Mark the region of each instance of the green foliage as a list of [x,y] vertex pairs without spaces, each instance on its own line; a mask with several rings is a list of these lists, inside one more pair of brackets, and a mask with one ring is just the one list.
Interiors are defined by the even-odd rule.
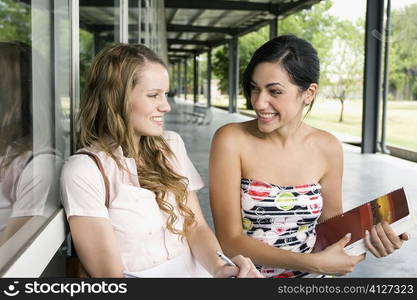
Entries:
[[214,77],[219,79],[219,89],[223,92],[227,92],[228,86],[228,51],[227,46],[223,45],[214,49],[214,53],[212,61],[212,70]]
[[[259,47],[268,40],[269,34],[268,27],[264,27],[259,30],[248,34],[239,38],[239,78],[241,78],[245,68],[254,52]],[[228,78],[229,58],[228,45],[224,46],[221,46],[215,49],[214,52],[212,64],[212,69],[215,77],[220,80],[220,90],[223,92],[227,92],[228,88]]]
[[335,29],[335,38],[333,42],[333,47],[331,53],[332,63],[328,68],[326,74],[328,78],[328,88],[330,95],[330,97],[340,101],[341,107],[339,122],[343,122],[343,116],[345,100],[354,93],[357,95],[362,93],[364,61],[364,51],[363,47],[364,43],[364,29],[362,20],[360,20],[356,26],[349,21],[337,21],[337,25]]
[[[199,73],[198,77],[199,81],[198,83],[199,89],[199,94],[202,94],[204,90],[204,85],[206,84],[205,80],[207,79],[207,53],[202,53],[204,54],[199,55],[197,59],[198,69],[198,73]],[[194,78],[194,61],[193,57],[189,57],[186,61],[186,65],[187,71],[186,73],[187,77],[187,94],[193,94]],[[175,65],[171,65],[170,70],[169,68],[170,74],[170,90],[178,90],[178,61]],[[180,75],[183,80],[184,73],[184,63],[183,59],[180,63],[180,70],[181,74]]]
[[80,89],[82,92],[86,80],[87,72],[91,64],[92,58],[94,57],[95,53],[93,53],[94,39],[93,34],[81,28],[80,28],[79,32],[80,34],[79,38],[80,46]]
[[[331,0],[326,0],[315,5],[309,10],[304,10],[283,19],[279,21],[278,30],[279,35],[288,34],[293,34],[310,41],[317,50],[321,61],[322,70],[321,83],[325,85],[328,81],[326,70],[332,61],[329,54],[333,44],[336,19],[327,12],[333,6]],[[250,33],[244,36],[239,39],[239,77],[240,79],[246,66],[255,50],[269,39],[268,27],[266,26],[255,32]],[[220,79],[220,88],[223,92],[227,92],[228,86],[228,45],[217,47],[214,53],[213,66],[213,72],[216,77]]]
[[333,59],[330,54],[335,36],[335,30],[338,24],[337,18],[329,14],[329,10],[333,4],[331,0],[325,0],[315,5],[309,10],[304,10],[280,20],[278,27],[279,33],[280,35],[287,34],[293,34],[310,42],[317,51],[320,60],[321,70],[321,77],[320,82],[322,86],[327,85],[329,82],[327,71],[332,63]]
[[390,89],[393,94],[393,98],[397,100],[406,99],[417,99],[417,52],[415,51],[417,44],[417,4],[412,4],[399,10],[392,11],[392,22],[390,46],[390,68],[389,79]]
[[[334,16],[330,15],[329,11],[333,4],[332,0],[325,0],[307,9],[279,20],[278,27],[279,35],[293,34],[310,42],[317,50],[321,66],[321,74],[320,83],[321,89],[326,95],[343,102],[346,97],[352,94],[361,94],[363,74],[364,46],[364,20],[359,20],[358,24],[353,24],[349,21],[343,21]],[[268,40],[268,28],[264,26],[261,30],[249,34],[239,39],[239,70],[241,76],[254,51],[261,45]],[[213,72],[220,80],[220,87],[223,92],[227,92],[228,86],[228,48],[225,44],[215,50],[213,66]],[[343,110],[339,119],[343,119]]]
[[10,0],[0,0],[0,41],[21,41],[29,44],[31,43],[30,30],[31,19],[30,18],[30,6],[26,4]]
[[[330,15],[329,11],[333,4],[332,0],[324,0],[309,8],[279,20],[278,29],[278,34],[294,34],[309,41],[317,49],[321,64],[320,91],[327,96],[341,99],[353,95],[357,96],[361,94],[362,84],[364,38],[363,40],[364,24],[363,18],[358,24],[353,24],[348,21],[341,21],[337,17]],[[400,9],[392,11],[392,24],[390,50],[389,81],[390,92],[389,99],[399,100],[404,99],[417,99],[417,53],[416,49],[417,33],[417,4],[412,4]],[[0,0],[0,41],[17,40],[31,44],[31,14],[30,5],[23,2],[11,0]],[[244,70],[255,50],[269,39],[268,25],[256,31],[239,38],[239,73],[240,82]],[[85,74],[95,53],[102,48],[105,44],[96,45],[92,34],[80,28],[80,82],[82,87],[85,80]],[[228,88],[228,70],[229,64],[228,45],[223,45],[213,50],[212,69],[214,78],[219,79],[221,91],[227,93]],[[187,66],[187,80],[189,89],[192,90],[193,82],[193,61],[189,58]],[[206,60],[202,58],[199,62],[200,79],[199,86],[202,87],[206,74]],[[42,14],[37,13],[32,22],[42,22]],[[37,41],[37,45],[45,44],[49,41],[45,39],[45,43]],[[44,54],[44,49],[37,49]]]

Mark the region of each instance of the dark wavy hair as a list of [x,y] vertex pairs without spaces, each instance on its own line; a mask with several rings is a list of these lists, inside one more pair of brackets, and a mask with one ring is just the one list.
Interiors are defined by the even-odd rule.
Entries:
[[[254,70],[259,63],[268,62],[275,62],[283,67],[287,72],[291,82],[297,86],[301,92],[307,90],[312,83],[319,84],[320,70],[320,64],[317,52],[313,46],[307,41],[292,35],[284,35],[271,39],[256,50],[246,68],[243,75],[243,92],[246,99],[250,102],[251,92],[251,83]],[[309,105],[307,113],[311,110],[314,100]]]

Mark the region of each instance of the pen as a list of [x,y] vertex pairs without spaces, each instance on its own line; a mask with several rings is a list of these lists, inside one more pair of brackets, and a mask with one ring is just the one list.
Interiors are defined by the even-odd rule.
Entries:
[[235,263],[229,258],[220,252],[221,251],[216,250],[216,253],[218,257],[224,261],[229,265],[232,266],[237,267]]

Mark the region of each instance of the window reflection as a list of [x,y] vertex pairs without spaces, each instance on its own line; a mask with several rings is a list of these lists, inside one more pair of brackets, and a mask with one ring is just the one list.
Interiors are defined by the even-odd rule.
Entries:
[[0,0],[0,69],[2,73],[0,83],[0,274],[4,271],[4,267],[21,251],[29,244],[28,242],[60,206],[58,183],[62,164],[69,151],[68,123],[69,115],[68,111],[69,91],[68,5],[66,1],[24,1]]
[[[31,159],[33,145],[32,142],[33,138],[31,98],[31,84],[30,80],[31,68],[31,51],[29,46],[20,42],[11,43],[3,42],[0,45],[0,68],[3,70],[9,70],[2,79],[0,83],[0,101],[2,109],[0,115],[1,124],[0,133],[0,184],[1,189],[0,216],[0,244],[3,244],[8,237],[12,235],[24,224],[27,219],[18,207],[19,205],[23,208],[25,205],[21,202],[33,202],[21,198],[23,190],[17,190],[17,183],[20,179],[21,175]],[[20,218],[12,223],[9,219],[13,217]]]
[[[63,161],[70,153],[71,119],[75,118],[77,110],[77,97],[70,99],[70,67],[71,62],[70,49],[76,45],[70,44],[70,32],[71,28],[68,5],[74,2],[66,0],[0,0],[0,209],[0,276],[3,276],[7,268],[20,252],[30,245],[33,237],[46,225],[60,206],[59,199],[59,185],[60,171]],[[80,70],[74,69],[73,77],[80,75],[80,90],[82,90],[85,73],[92,59],[103,47],[120,41],[121,31],[121,11],[120,0],[101,1],[79,0],[79,48]],[[165,22],[163,0],[129,0],[129,41],[146,43],[160,54],[167,61]],[[50,245],[44,244],[45,250],[49,249]]]
[[98,1],[84,0],[80,0],[80,34],[79,38],[80,46],[80,84],[81,90],[83,89],[85,80],[86,73],[90,65],[92,59],[100,50],[109,45],[119,42],[120,24],[119,16],[120,12],[120,0],[106,1],[106,5],[102,5],[96,6]]
[[[56,194],[56,178],[58,177],[56,163],[62,163],[62,156],[54,146],[54,137],[52,132],[54,128],[49,115],[51,111],[50,99],[38,98],[42,103],[33,103],[32,76],[32,57],[39,59],[30,46],[22,42],[0,42],[0,70],[8,70],[2,77],[0,88],[1,118],[0,141],[0,185],[1,189],[0,204],[0,246],[12,236],[33,216],[49,217],[58,205]],[[37,132],[36,139],[36,147],[34,147],[34,132]],[[55,197],[48,197],[53,193]]]

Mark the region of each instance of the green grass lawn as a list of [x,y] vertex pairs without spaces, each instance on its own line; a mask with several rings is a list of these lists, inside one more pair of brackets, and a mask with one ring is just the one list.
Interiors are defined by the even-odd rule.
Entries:
[[[346,101],[343,122],[339,123],[340,105],[339,101],[333,100],[317,99],[312,110],[305,120],[307,124],[318,128],[345,135],[355,137],[358,141],[361,136],[362,108],[362,100],[354,100]],[[387,127],[386,138],[387,144],[415,151],[417,151],[417,101],[389,101],[387,112]],[[226,96],[212,101],[213,105],[224,106],[228,106],[228,100]],[[238,97],[238,107],[244,112],[245,99]]]
[[[353,101],[347,101],[345,104],[344,121],[342,123],[338,122],[340,111],[340,102],[333,100],[324,100],[316,102],[310,114],[305,121],[312,126],[338,133],[354,136],[360,138],[361,134],[362,110],[362,101],[357,100]],[[392,101],[388,102],[387,115],[387,123],[386,140],[386,144],[417,151],[417,101]]]

